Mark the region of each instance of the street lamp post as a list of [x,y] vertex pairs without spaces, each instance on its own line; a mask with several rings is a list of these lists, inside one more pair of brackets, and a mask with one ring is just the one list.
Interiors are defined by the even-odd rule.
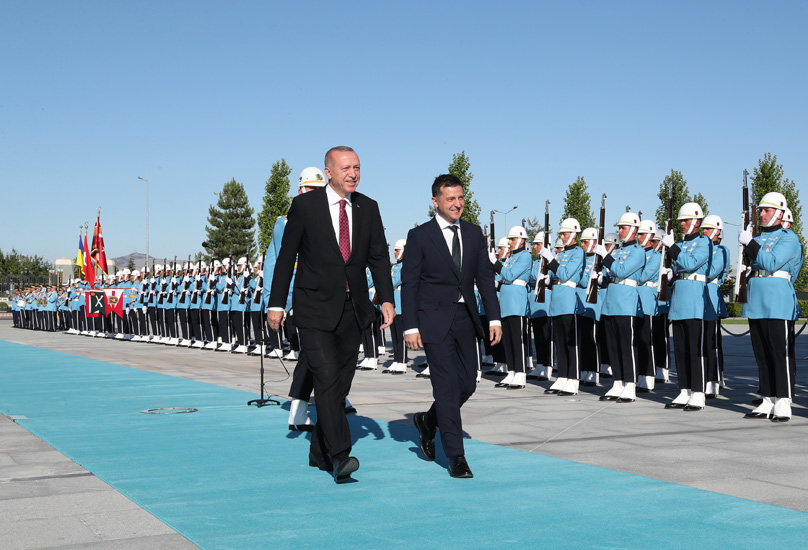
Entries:
[[507,225],[507,214],[518,208],[518,206],[514,206],[509,210],[505,212],[504,212],[497,210],[493,210],[492,212],[500,213],[504,215],[504,222],[506,229],[506,231],[510,231]]
[[150,252],[149,249],[149,184],[148,180],[140,176],[136,177],[146,183],[146,246],[147,250],[146,259],[146,269],[148,269]]

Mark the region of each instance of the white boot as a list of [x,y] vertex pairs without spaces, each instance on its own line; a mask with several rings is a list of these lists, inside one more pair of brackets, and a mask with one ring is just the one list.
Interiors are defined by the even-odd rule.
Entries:
[[298,353],[294,350],[290,350],[283,358],[285,360],[293,361],[297,361],[299,356],[298,357]]
[[377,346],[377,353],[380,357],[382,355],[386,355],[386,347],[384,346]]
[[604,376],[605,377],[613,377],[613,373],[612,369],[609,365],[603,364],[601,364],[600,369],[600,374]]
[[274,348],[273,347],[266,355],[266,357],[271,358],[279,359],[283,359],[283,353],[282,349]]
[[559,393],[566,383],[568,379],[567,378],[559,377],[554,382],[549,389],[545,390],[544,394],[555,394]]
[[617,400],[618,403],[628,403],[636,401],[636,384],[632,382],[624,382],[624,387]]
[[657,367],[656,370],[656,379],[661,381],[665,383],[670,383],[669,374],[669,369],[665,368]]
[[579,388],[579,379],[568,379],[564,385],[559,391],[558,395],[564,396],[568,396],[577,395]]
[[684,409],[684,410],[689,411],[698,411],[704,409],[705,405],[705,401],[706,397],[704,392],[696,392],[692,392]]
[[495,383],[495,387],[506,387],[510,385],[514,380],[515,372],[511,371],[505,377],[502,381],[496,384]]
[[482,372],[479,368],[477,371],[476,379],[476,383],[480,383],[482,376]]
[[507,388],[507,389],[511,390],[516,389],[521,389],[526,387],[526,373],[522,372],[513,373],[513,377],[510,383]]
[[290,403],[289,430],[298,431],[312,431],[313,425],[307,414],[308,403],[306,401],[298,399],[292,399]]
[[367,364],[368,358],[364,358],[357,366],[357,369],[363,370],[366,364]]
[[616,401],[620,396],[623,391],[624,387],[624,382],[620,380],[614,380],[612,387],[606,392],[606,394],[600,397],[599,400],[604,401]]
[[363,366],[359,366],[361,370],[376,370],[378,367],[378,359],[376,358],[366,358],[365,361],[366,361]]
[[711,398],[718,397],[720,384],[716,380],[711,382],[707,382],[705,386],[705,394]]
[[791,400],[788,398],[776,398],[774,403],[772,421],[775,422],[787,422],[791,417]]
[[507,374],[508,371],[505,363],[496,363],[492,368],[488,369],[485,373],[491,375],[502,375]]
[[651,376],[642,375],[638,377],[637,385],[636,386],[638,390],[645,390],[650,391],[654,389],[655,385],[655,377]]
[[756,407],[753,411],[745,415],[744,418],[771,418],[774,405],[771,397],[763,397],[761,404]]
[[404,363],[395,363],[397,369],[392,372],[394,374],[406,374],[407,370],[407,365]]
[[683,409],[687,404],[691,394],[691,390],[687,389],[682,389],[679,394],[672,402],[665,405],[665,409]]
[[245,345],[239,345],[234,351],[234,353],[238,353],[245,354],[247,353],[249,348]]
[[428,364],[427,364],[426,368],[416,375],[416,378],[430,378],[430,372]]

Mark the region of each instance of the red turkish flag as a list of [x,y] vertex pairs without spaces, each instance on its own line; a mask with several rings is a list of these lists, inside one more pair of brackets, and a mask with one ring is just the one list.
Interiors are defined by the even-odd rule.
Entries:
[[97,266],[101,268],[105,275],[108,274],[108,270],[101,227],[100,226],[100,215],[97,219],[94,229],[94,233],[92,243],[92,249],[91,254]]
[[104,289],[105,305],[105,314],[114,313],[120,317],[123,317],[123,304],[124,302],[123,297],[124,289]]

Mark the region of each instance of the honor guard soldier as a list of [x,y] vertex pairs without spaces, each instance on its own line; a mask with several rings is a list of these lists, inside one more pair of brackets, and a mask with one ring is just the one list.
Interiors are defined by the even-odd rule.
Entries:
[[636,335],[643,315],[637,285],[645,265],[645,252],[637,243],[636,236],[641,222],[636,213],[626,212],[620,218],[617,223],[620,248],[610,255],[604,245],[597,245],[594,250],[603,260],[603,264],[608,270],[608,282],[601,311],[601,318],[604,325],[605,340],[614,379],[613,386],[599,399],[621,403],[635,402],[636,397],[637,363],[638,355]]
[[216,349],[216,351],[232,351],[233,347],[231,342],[230,319],[230,310],[233,299],[232,292],[234,281],[230,275],[231,271],[231,258],[226,258],[222,260],[222,265],[216,279],[217,305],[216,304],[220,345]]
[[718,215],[708,215],[703,220],[701,226],[703,234],[713,242],[713,253],[710,270],[707,275],[707,288],[709,300],[705,303],[708,310],[705,314],[705,368],[706,374],[705,397],[714,399],[719,393],[719,389],[723,382],[723,353],[721,341],[721,320],[728,316],[727,308],[720,290],[729,272],[730,264],[730,254],[728,248],[720,244],[723,237],[723,221]]
[[791,402],[793,398],[796,370],[796,358],[794,348],[794,323],[799,314],[799,307],[793,285],[793,277],[799,273],[802,263],[802,248],[796,235],[789,229],[783,228],[782,221],[787,205],[785,197],[779,192],[770,192],[763,196],[758,205],[761,226],[759,233],[753,236],[751,225],[739,233],[739,243],[744,246],[743,256],[750,261],[751,273],[747,280],[747,301],[742,310],[742,315],[748,318],[753,350],[759,368],[761,404],[745,417],[750,418],[769,418],[774,422],[785,422],[791,419]]
[[264,353],[264,344],[266,340],[266,328],[265,324],[266,314],[266,302],[264,298],[264,271],[263,260],[260,255],[255,262],[255,271],[250,283],[251,302],[249,315],[254,336],[254,347],[247,352],[251,355],[258,355]]
[[404,344],[403,329],[403,324],[401,316],[401,273],[403,257],[406,241],[405,239],[398,239],[394,245],[394,256],[396,261],[391,270],[391,274],[394,291],[394,298],[396,315],[391,326],[391,330],[394,360],[390,367],[382,372],[398,375],[407,373],[407,349]]
[[246,257],[240,257],[236,266],[236,278],[234,282],[233,293],[231,297],[231,305],[229,317],[232,330],[236,341],[235,346],[232,351],[235,353],[245,353],[248,351],[247,342],[247,335],[245,327],[245,316],[249,314],[249,306],[251,296],[249,292],[250,274],[250,267]]
[[580,366],[578,352],[578,339],[577,316],[584,311],[577,289],[583,275],[585,263],[585,252],[575,244],[577,236],[581,231],[579,222],[573,218],[567,218],[559,225],[559,240],[562,247],[555,258],[549,250],[542,248],[540,254],[548,263],[548,270],[552,275],[548,274],[545,284],[549,285],[551,279],[553,284],[552,300],[550,304],[550,313],[553,325],[552,329],[557,358],[558,378],[545,393],[565,396],[578,394],[580,374]]
[[[502,340],[495,345],[489,345],[490,353],[494,363],[494,366],[486,371],[485,374],[496,376],[506,376],[508,373],[504,345]],[[504,262],[510,253],[510,246],[507,237],[504,237],[498,241],[496,251],[496,257],[499,262]],[[497,291],[497,296],[500,300],[501,281],[501,277],[495,273],[495,284]]]
[[[529,284],[534,290],[529,296],[530,321],[533,335],[535,350],[535,367],[526,377],[542,381],[548,380],[552,377],[553,353],[552,328],[552,319],[549,314],[549,308],[551,301],[551,289],[545,286],[545,298],[543,302],[537,301],[537,294],[539,287],[538,281],[541,276],[540,270],[541,266],[541,258],[537,258],[533,262]],[[533,240],[533,252],[536,256],[540,256],[545,237],[544,232],[540,231]]]
[[191,267],[188,263],[184,263],[182,267],[182,275],[179,279],[177,285],[176,313],[178,317],[181,338],[178,343],[179,346],[188,347],[192,346],[192,337],[190,327],[190,313],[192,297],[193,278],[190,276]]
[[[598,230],[592,227],[583,230],[581,237],[581,246],[585,254],[585,261],[584,272],[578,285],[577,289],[583,309],[582,313],[578,315],[578,339],[579,361],[581,373],[580,380],[584,386],[596,386],[600,380],[598,374],[600,363],[597,335],[603,300],[600,291],[597,302],[593,304],[587,302],[587,294],[589,282],[593,277],[594,272],[596,255],[594,249],[598,239]],[[597,272],[594,276],[597,280]]]
[[653,331],[658,330],[655,324],[660,322],[658,297],[659,283],[659,275],[662,258],[661,253],[655,250],[653,242],[657,230],[656,225],[652,220],[642,220],[639,227],[637,240],[639,245],[645,252],[645,266],[638,281],[638,291],[643,315],[637,335],[639,355],[637,386],[637,392],[649,392],[655,388],[657,369],[653,347]]
[[[610,364],[608,353],[608,347],[606,346],[605,327],[601,321],[598,325],[597,334],[598,346],[601,364],[599,374],[600,378],[612,378],[612,370]],[[608,254],[613,255],[615,251],[619,248],[619,236],[615,233],[607,233],[604,237],[604,245]],[[608,279],[608,269],[602,266],[602,277],[599,278],[599,296],[605,296],[605,283],[602,282]]]
[[157,304],[159,300],[159,290],[158,286],[162,278],[162,266],[156,263],[153,267],[150,279],[149,300],[147,314],[151,332],[151,337],[149,341],[152,343],[159,343],[162,335],[162,325],[158,320],[158,313]]
[[709,300],[706,287],[713,251],[712,241],[699,233],[701,221],[704,217],[701,206],[696,203],[686,203],[679,210],[678,218],[684,239],[674,244],[672,231],[662,239],[662,244],[668,248],[667,253],[672,261],[672,273],[674,278],[669,317],[673,326],[674,349],[680,393],[666,408],[681,409],[689,411],[703,410],[705,403],[706,376],[703,359],[704,349],[704,318]]
[[221,268],[221,262],[215,259],[209,269],[203,269],[202,277],[203,281],[203,290],[201,295],[202,305],[201,303],[200,313],[202,324],[202,329],[205,341],[204,349],[209,350],[216,350],[218,346],[217,342],[218,338],[218,323],[217,314],[218,296],[216,292],[217,275]]
[[[376,370],[378,367],[378,357],[379,341],[377,332],[378,320],[378,316],[373,322],[362,331],[361,346],[363,350],[364,359],[356,366],[360,370]],[[369,268],[366,268],[366,276],[369,295],[369,300],[373,303],[375,294],[375,290],[372,276]]]
[[526,387],[526,367],[528,360],[528,347],[529,341],[528,316],[529,310],[527,285],[531,275],[532,257],[526,249],[527,235],[525,229],[520,226],[513,226],[507,236],[510,252],[505,262],[499,262],[495,257],[491,258],[496,273],[501,283],[499,296],[502,324],[502,340],[505,352],[508,375],[496,386],[511,389],[520,389]]
[[191,304],[189,309],[190,321],[190,327],[193,341],[190,347],[198,349],[203,348],[205,344],[204,332],[202,326],[202,307],[204,299],[204,289],[206,288],[207,278],[203,275],[207,270],[207,265],[201,259],[193,264],[191,294]]

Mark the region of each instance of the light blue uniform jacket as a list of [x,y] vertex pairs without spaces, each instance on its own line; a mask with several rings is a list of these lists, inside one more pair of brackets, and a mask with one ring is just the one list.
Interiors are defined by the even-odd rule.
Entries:
[[645,252],[634,240],[623,244],[610,255],[605,256],[603,263],[608,269],[608,282],[601,311],[602,315],[615,316],[631,316],[642,317],[643,313],[638,290],[636,286],[627,284],[621,284],[621,281],[632,281],[636,283],[640,280],[645,264]]
[[[671,292],[671,300],[669,316],[669,320],[704,319],[705,309],[705,304],[709,303],[706,278],[711,266],[713,244],[708,237],[698,234],[694,234],[672,246],[668,253],[675,257],[672,263],[674,282]],[[706,281],[692,280],[680,278],[692,275],[698,276]]]
[[794,272],[800,272],[796,264],[802,265],[802,250],[798,238],[792,231],[778,227],[772,230],[762,232],[754,236],[753,242],[747,245],[744,254],[752,260],[752,269],[757,272],[757,276],[748,278],[747,295],[747,302],[742,309],[742,316],[752,319],[773,319],[796,320],[799,313],[799,307],[793,285],[793,280],[775,276],[779,272],[785,272],[790,275]]

